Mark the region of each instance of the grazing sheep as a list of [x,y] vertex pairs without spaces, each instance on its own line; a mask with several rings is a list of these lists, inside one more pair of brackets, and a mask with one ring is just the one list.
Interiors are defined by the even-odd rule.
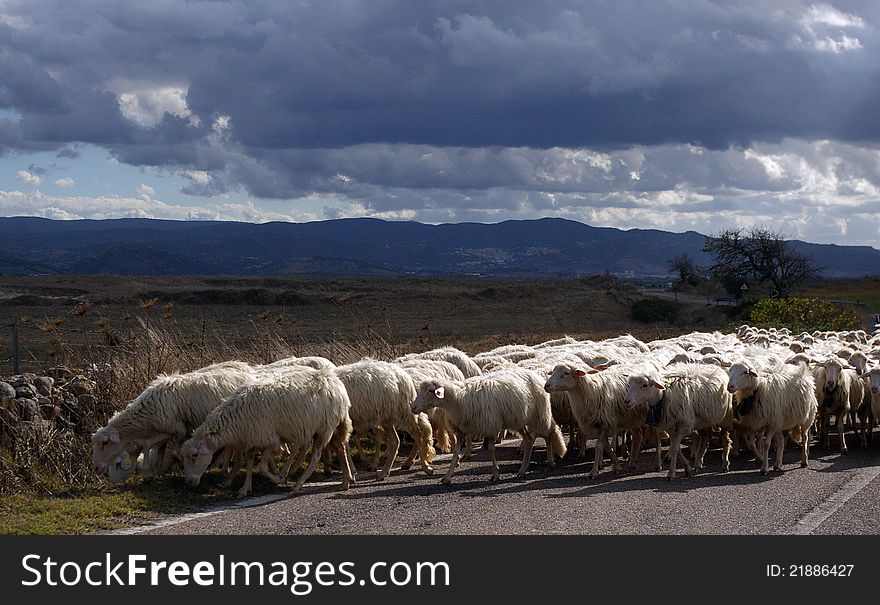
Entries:
[[743,362],[738,362],[729,367],[728,391],[734,395],[734,413],[741,424],[756,434],[763,431],[764,435],[760,450],[762,463],[761,474],[769,473],[769,452],[772,440],[776,442],[776,460],[773,470],[782,471],[784,443],[784,431],[788,431],[793,441],[801,445],[801,466],[806,467],[808,462],[810,430],[817,414],[817,404],[814,378],[805,364],[792,365],[784,364],[770,370],[759,370]]
[[125,408],[114,415],[106,425],[92,435],[93,467],[97,472],[104,472],[110,463],[126,450],[137,446],[145,452],[157,447],[155,466],[146,465],[143,471],[145,477],[157,472],[163,472],[170,463],[165,454],[166,448],[178,446],[208,415],[215,408],[238,387],[255,380],[255,374],[230,368],[158,377],[133,401]]
[[[552,417],[549,398],[542,388],[541,378],[533,372],[517,367],[461,381],[442,379],[422,382],[412,404],[412,413],[419,413],[438,406],[445,410],[455,430],[456,440],[452,459],[448,471],[441,481],[449,484],[460,457],[465,436],[476,433],[491,436],[506,430],[516,431],[523,435],[523,457],[518,476],[524,476],[528,469],[535,436],[541,436],[547,441],[547,457],[549,466],[555,469],[555,456],[564,457],[566,448],[561,432]],[[492,465],[491,481],[499,481],[499,471],[495,455],[495,442],[490,437],[488,444]]]
[[722,432],[722,473],[729,470],[730,431],[733,423],[732,399],[727,390],[727,373],[718,367],[700,364],[682,364],[672,369],[657,373],[634,374],[629,377],[624,402],[629,409],[640,409],[648,414],[648,424],[669,433],[670,437],[669,457],[671,462],[667,478],[671,480],[675,477],[677,458],[681,459],[689,476],[693,472],[687,459],[680,451],[681,440],[695,431],[701,431],[703,436],[695,452],[695,468],[702,468],[702,462],[712,429],[718,427]]
[[311,447],[313,452],[309,463],[292,490],[297,493],[314,470],[323,448],[333,441],[342,467],[342,489],[347,489],[353,479],[346,444],[351,432],[349,416],[350,401],[344,386],[331,370],[302,367],[275,376],[270,379],[241,386],[208,416],[181,448],[187,485],[197,485],[216,452],[226,447],[247,455],[247,477],[238,493],[241,498],[251,492],[253,465],[256,453],[261,452],[260,472],[276,484],[284,480],[269,470],[273,453],[286,443],[295,449]]
[[433,469],[430,465],[435,455],[431,425],[425,414],[414,415],[410,410],[410,405],[416,394],[414,383],[407,372],[396,364],[366,358],[358,362],[338,367],[334,370],[345,386],[351,402],[350,416],[353,426],[359,437],[375,427],[381,427],[387,447],[385,466],[377,473],[377,480],[384,480],[390,472],[399,449],[400,440],[396,429],[400,428],[412,436],[418,448],[421,466],[427,475],[433,474]]

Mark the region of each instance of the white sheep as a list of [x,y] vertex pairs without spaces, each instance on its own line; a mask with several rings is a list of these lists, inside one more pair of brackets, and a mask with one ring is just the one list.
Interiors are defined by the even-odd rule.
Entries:
[[[470,378],[464,381],[438,380],[422,382],[412,405],[412,413],[419,413],[438,406],[445,410],[455,430],[456,440],[452,459],[448,471],[441,481],[449,484],[460,458],[465,436],[476,433],[491,436],[507,429],[523,434],[523,457],[518,476],[524,476],[528,469],[535,437],[543,437],[547,443],[547,457],[549,466],[555,469],[555,456],[565,456],[566,447],[560,430],[552,418],[549,397],[543,390],[541,378],[536,373],[520,368],[510,368],[487,375]],[[495,440],[490,438],[488,444],[492,465],[491,481],[499,481],[499,471],[495,455]]]
[[170,462],[164,454],[168,446],[176,447],[198,426],[202,423],[209,413],[237,388],[256,379],[256,374],[231,368],[158,377],[133,401],[125,408],[114,415],[106,425],[92,435],[93,469],[101,473],[125,450],[138,447],[147,452],[152,448],[157,448],[156,463],[159,469],[145,464],[144,475],[148,476],[154,472],[162,472]]
[[681,440],[695,431],[700,431],[703,436],[694,454],[696,470],[701,467],[712,429],[720,428],[722,432],[722,472],[729,471],[730,432],[733,422],[732,397],[727,391],[727,373],[718,367],[701,364],[681,364],[670,370],[636,374],[629,377],[624,402],[630,409],[638,409],[647,414],[648,424],[669,433],[670,437],[669,457],[671,462],[667,479],[672,480],[675,476],[677,459],[681,459],[687,474],[692,475],[690,463],[680,451]]
[[819,402],[819,423],[820,441],[824,442],[826,449],[830,444],[829,428],[831,416],[835,416],[841,454],[846,454],[848,450],[845,438],[846,419],[850,417],[854,429],[859,433],[863,448],[867,446],[866,422],[862,422],[862,432],[855,427],[854,418],[849,416],[859,413],[864,399],[864,385],[856,372],[845,365],[839,357],[830,357],[815,368],[814,375],[817,401]]
[[349,415],[350,401],[345,387],[332,370],[302,366],[293,371],[277,374],[265,380],[239,387],[205,419],[181,448],[187,485],[197,485],[216,452],[224,448],[231,448],[247,455],[247,476],[238,496],[243,497],[251,491],[251,478],[256,453],[261,452],[260,472],[276,484],[284,480],[270,471],[271,456],[286,443],[292,447],[291,459],[299,448],[313,448],[309,464],[294,486],[293,493],[297,493],[315,469],[323,448],[333,441],[342,467],[342,489],[347,489],[353,479],[346,444],[351,432]]
[[808,462],[810,431],[817,413],[817,404],[814,378],[805,364],[783,364],[771,370],[760,370],[743,362],[737,362],[729,368],[728,391],[734,395],[734,413],[740,423],[755,433],[763,431],[764,435],[760,450],[761,474],[769,473],[769,453],[771,442],[776,441],[776,460],[773,470],[782,471],[784,443],[784,431],[788,431],[793,441],[801,445],[801,466],[806,467]]
[[[458,367],[448,362],[436,360],[416,358],[403,361],[399,364],[409,373],[415,385],[419,385],[423,382],[440,378],[458,381],[462,381],[466,378]],[[426,412],[432,427],[438,450],[448,452],[452,452],[451,429],[447,415],[443,409],[438,407]],[[418,449],[414,445],[413,452],[401,468],[409,468]]]
[[421,466],[427,475],[433,474],[431,463],[435,454],[431,424],[425,414],[413,414],[410,410],[410,405],[416,394],[414,382],[407,372],[396,364],[366,358],[356,363],[339,366],[335,369],[336,375],[343,381],[351,402],[350,416],[353,426],[359,437],[375,427],[381,427],[387,447],[385,465],[377,474],[377,480],[383,480],[389,475],[401,443],[396,429],[404,430],[412,436],[418,448]]
[[[641,429],[645,426],[645,413],[627,407],[623,402],[627,387],[627,366],[614,366],[610,369],[585,367],[571,364],[560,364],[554,368],[544,386],[548,393],[563,391],[568,394],[573,415],[577,420],[581,433],[586,434],[593,429],[599,432],[594,447],[594,461],[589,477],[597,478],[602,463],[608,437],[613,436],[620,430],[633,430],[634,441],[628,462],[630,468],[634,467],[641,447],[644,433]],[[609,451],[615,475],[621,470],[615,450],[612,446]],[[660,471],[660,449],[658,444],[657,451],[657,466]]]
[[869,420],[868,428],[870,437],[873,430],[873,419],[880,419],[880,367],[867,368],[861,377],[867,381],[867,388],[870,398],[870,403],[869,407],[870,413]]

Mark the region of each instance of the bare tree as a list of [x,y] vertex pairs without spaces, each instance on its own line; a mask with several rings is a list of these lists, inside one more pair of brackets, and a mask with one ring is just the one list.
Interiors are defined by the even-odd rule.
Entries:
[[687,253],[682,253],[669,260],[667,264],[670,270],[678,275],[678,284],[687,284],[693,286],[699,284],[701,278],[704,270],[699,266],[695,262]]
[[809,258],[797,252],[782,234],[767,227],[756,226],[748,230],[731,228],[723,231],[716,236],[707,238],[703,250],[713,255],[713,264],[709,269],[712,275],[722,283],[728,291],[736,292],[745,281],[754,284],[769,284],[779,297],[787,297],[795,287],[817,274],[818,270],[811,262]]

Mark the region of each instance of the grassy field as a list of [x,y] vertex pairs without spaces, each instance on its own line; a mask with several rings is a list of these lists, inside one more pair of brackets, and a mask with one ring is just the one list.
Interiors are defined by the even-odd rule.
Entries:
[[854,280],[826,280],[809,284],[799,291],[799,295],[823,299],[848,301],[868,304],[870,312],[876,314],[880,313],[880,277],[868,277]]

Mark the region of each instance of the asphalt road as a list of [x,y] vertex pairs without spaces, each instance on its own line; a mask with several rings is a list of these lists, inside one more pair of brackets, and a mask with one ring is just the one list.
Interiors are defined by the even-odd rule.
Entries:
[[667,482],[664,472],[651,471],[652,452],[644,451],[637,469],[614,478],[608,465],[594,482],[588,479],[589,463],[567,459],[553,472],[546,467],[544,448],[536,445],[529,476],[518,480],[516,441],[509,441],[498,447],[502,476],[500,483],[490,484],[487,452],[476,452],[473,459],[462,464],[450,486],[439,484],[439,476],[446,471],[448,456],[440,457],[434,478],[415,470],[394,472],[383,482],[377,482],[368,471],[360,471],[358,483],[346,492],[337,491],[338,476],[307,484],[299,496],[288,498],[281,487],[267,497],[265,491],[228,509],[169,520],[159,526],[136,528],[133,532],[155,534],[663,534],[776,534],[781,533],[880,534],[880,434],[870,449],[861,449],[853,436],[847,457],[813,446],[809,466],[801,470],[797,450],[786,451],[784,472],[761,477],[753,460],[733,459],[731,473],[718,473],[720,453],[710,450],[703,473]]

